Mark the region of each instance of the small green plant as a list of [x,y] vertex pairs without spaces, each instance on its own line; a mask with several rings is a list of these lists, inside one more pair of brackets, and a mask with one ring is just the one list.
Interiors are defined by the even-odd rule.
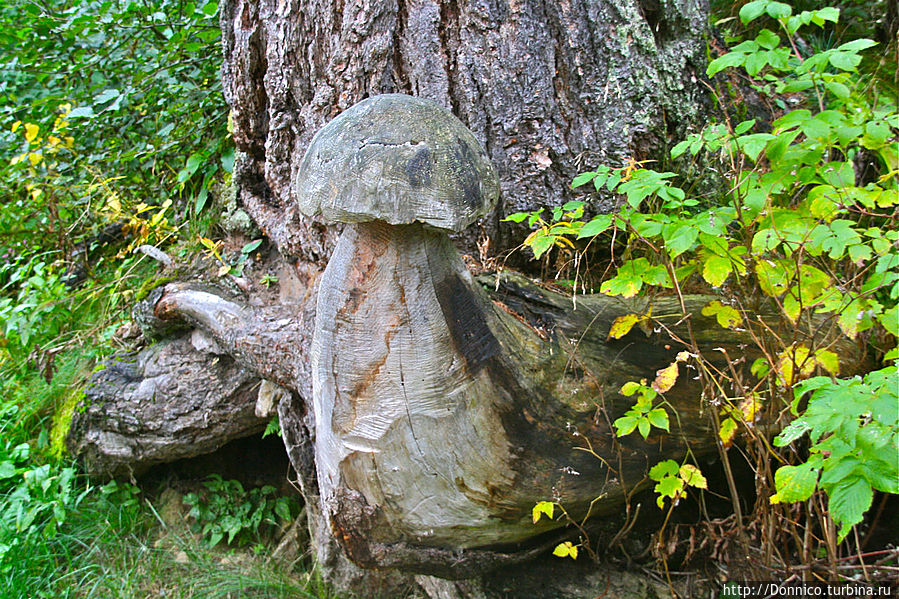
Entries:
[[[872,489],[887,493],[899,494],[899,469],[897,465],[899,442],[899,374],[894,366],[869,373],[863,377],[833,380],[829,377],[814,377],[796,385],[791,409],[798,417],[773,440],[777,447],[788,446],[808,433],[812,443],[808,460],[801,464],[781,466],[775,473],[776,493],[769,498],[772,503],[807,501],[818,487],[828,495],[831,516],[840,526],[838,541],[842,541],[854,525],[859,523],[872,502]],[[811,392],[806,410],[799,416],[798,403]]]
[[194,521],[195,532],[201,534],[211,548],[225,538],[227,544],[235,543],[240,546],[259,541],[262,534],[290,521],[298,512],[298,503],[291,498],[278,496],[274,487],[268,486],[245,490],[239,481],[222,479],[219,475],[212,475],[203,484],[205,492],[185,494],[183,502],[191,507],[189,515]]

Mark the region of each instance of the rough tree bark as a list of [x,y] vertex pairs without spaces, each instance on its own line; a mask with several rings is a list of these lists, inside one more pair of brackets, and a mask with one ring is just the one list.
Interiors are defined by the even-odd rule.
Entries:
[[[375,94],[398,92],[428,98],[453,111],[486,149],[499,174],[503,199],[493,214],[482,223],[495,251],[516,246],[521,236],[510,237],[498,219],[511,212],[560,204],[570,196],[569,182],[576,173],[596,163],[659,155],[670,135],[697,121],[705,98],[699,80],[705,68],[706,0],[553,1],[547,0],[457,2],[450,0],[372,0],[364,3],[321,0],[227,0],[221,7],[224,48],[223,87],[233,111],[234,137],[239,151],[234,176],[241,202],[284,253],[323,264],[335,243],[330,231],[301,218],[296,210],[291,184],[310,139],[326,122],[356,102]],[[473,252],[476,229],[463,242],[465,252]]]

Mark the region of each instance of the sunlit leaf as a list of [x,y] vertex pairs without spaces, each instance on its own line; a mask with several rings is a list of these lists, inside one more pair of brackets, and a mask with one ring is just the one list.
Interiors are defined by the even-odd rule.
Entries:
[[653,389],[659,393],[665,393],[673,387],[678,377],[678,363],[675,361],[664,368],[657,371],[655,378],[651,385]]

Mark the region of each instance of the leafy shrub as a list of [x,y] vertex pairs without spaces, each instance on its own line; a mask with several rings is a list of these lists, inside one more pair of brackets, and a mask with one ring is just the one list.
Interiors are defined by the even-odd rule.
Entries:
[[[602,214],[584,221],[584,202],[570,201],[544,220],[542,212],[513,214],[507,218],[537,228],[525,242],[537,259],[554,249],[572,253],[576,241],[601,236],[627,240],[627,246],[616,257],[617,271],[600,286],[601,293],[628,298],[668,291],[681,295],[684,288],[712,290],[720,297],[701,310],[725,328],[743,330],[763,357],[751,365],[752,380],[739,374],[739,360],[729,358],[731,369],[719,370],[690,337],[671,372],[676,378],[677,362],[685,361],[697,370],[722,448],[730,446],[738,434],[747,437],[761,495],[770,498],[771,508],[757,507],[757,517],[778,522],[767,530],[784,530],[785,539],[798,539],[794,517],[776,508],[784,502],[805,502],[805,527],[821,531],[828,555],[835,560],[837,547],[872,504],[872,490],[899,493],[897,397],[896,342],[899,328],[899,236],[896,207],[899,203],[896,101],[858,73],[863,51],[877,44],[863,38],[802,55],[796,31],[837,22],[840,11],[830,7],[793,14],[791,6],[769,0],[753,0],[739,10],[744,24],[766,16],[779,30],[763,29],[710,63],[707,74],[720,80],[740,69],[760,94],[775,98],[784,111],[767,129],[752,120],[711,124],[672,148],[672,159],[704,157],[726,174],[729,192],[725,198],[698,198],[679,185],[678,173],[655,171],[635,162],[616,168],[604,165],[574,178],[573,187],[588,186],[621,194],[622,208],[615,214]],[[627,383],[620,393],[639,396],[634,408],[615,423],[619,437],[638,429],[645,438],[651,426],[667,428],[667,413],[652,403],[662,381]],[[837,378],[847,367],[832,347],[840,337],[868,344],[869,352],[888,365],[856,378]],[[652,469],[660,507],[667,496],[675,502],[687,483],[679,474],[694,467],[672,463]],[[752,425],[763,412],[774,423],[787,402],[796,417],[771,447]],[[612,337],[622,336],[636,323],[653,320],[650,314],[628,314],[613,325]],[[772,305],[781,317],[779,335],[757,317],[760,305]],[[808,432],[812,447],[796,443]],[[818,509],[822,492],[830,511]],[[804,555],[808,548],[797,540],[796,552]],[[770,462],[784,464],[772,476]],[[722,460],[729,474],[728,454],[722,450]],[[733,499],[739,516],[739,497]]]
[[298,502],[292,498],[278,496],[275,487],[269,486],[245,490],[238,480],[223,480],[219,475],[212,475],[202,484],[207,488],[205,492],[186,494],[183,502],[191,507],[188,515],[194,519],[194,531],[202,535],[210,547],[214,546],[227,536],[226,543],[242,545],[258,541],[261,535],[276,528],[281,524],[291,521],[300,508]]

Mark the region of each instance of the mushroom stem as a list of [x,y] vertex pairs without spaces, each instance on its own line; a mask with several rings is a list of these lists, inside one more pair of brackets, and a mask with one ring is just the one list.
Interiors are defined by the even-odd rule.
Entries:
[[425,544],[456,543],[460,525],[472,529],[467,541],[472,547],[496,541],[496,526],[489,525],[496,511],[489,506],[490,489],[513,484],[499,473],[514,471],[502,465],[511,459],[510,448],[494,414],[497,398],[487,365],[501,349],[487,322],[493,306],[473,281],[447,235],[418,224],[394,226],[373,222],[347,226],[321,280],[313,345],[313,383],[317,432],[316,446],[319,481],[326,513],[340,512],[340,489],[360,493],[368,506],[374,506],[396,538],[409,536]]

